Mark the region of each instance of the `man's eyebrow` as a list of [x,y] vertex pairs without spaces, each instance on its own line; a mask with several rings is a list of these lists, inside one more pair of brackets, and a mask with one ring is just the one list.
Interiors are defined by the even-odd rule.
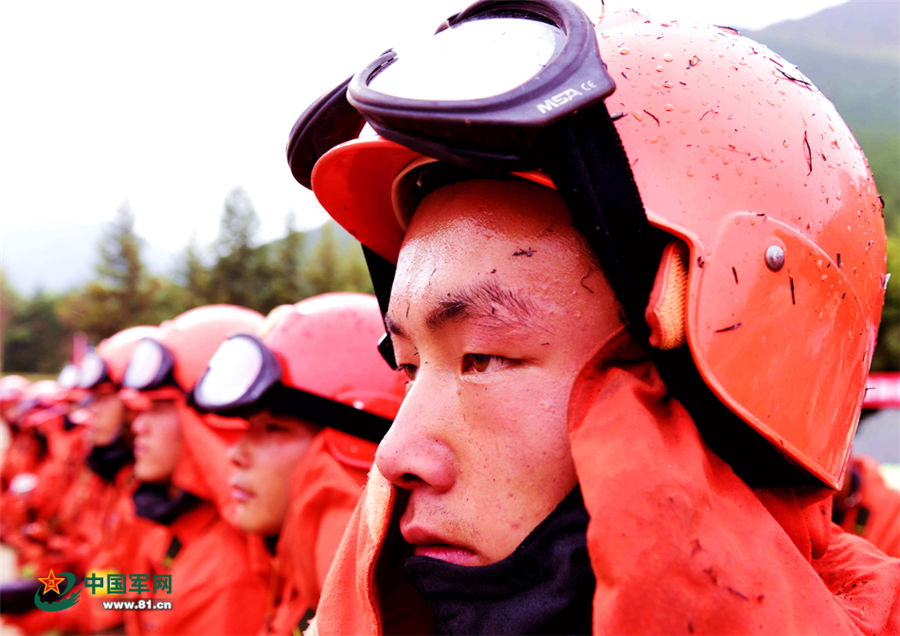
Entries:
[[[426,326],[433,331],[439,329],[448,322],[469,318],[489,318],[497,322],[498,326],[511,326],[520,325],[533,315],[533,308],[530,303],[523,299],[512,290],[501,287],[494,282],[490,281],[449,293],[447,297],[438,302],[438,306],[431,310],[426,318]],[[507,310],[502,314],[496,314],[497,305]]]

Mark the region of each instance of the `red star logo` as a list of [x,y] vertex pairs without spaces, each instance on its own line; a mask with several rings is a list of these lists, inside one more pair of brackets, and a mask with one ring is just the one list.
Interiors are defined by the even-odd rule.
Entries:
[[43,578],[38,578],[39,581],[44,584],[44,588],[42,594],[46,594],[50,590],[52,590],[58,594],[60,594],[59,588],[59,584],[65,580],[63,577],[56,577],[52,569],[51,569],[48,576]]

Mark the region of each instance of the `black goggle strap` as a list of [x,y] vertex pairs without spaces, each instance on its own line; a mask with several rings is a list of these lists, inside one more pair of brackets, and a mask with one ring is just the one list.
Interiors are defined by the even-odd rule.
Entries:
[[[389,306],[390,294],[396,269],[395,265],[391,263],[367,247],[363,245],[362,249],[382,316],[386,315]],[[398,369],[389,333],[385,326],[385,333],[379,340],[377,344],[378,351],[387,364],[394,370]]]
[[644,316],[655,273],[664,245],[661,234],[649,224],[624,148],[604,103],[598,103],[550,128],[542,134],[539,142],[549,158],[546,170],[573,216],[574,225],[586,239],[597,256],[604,274],[622,305],[632,332],[645,341],[649,332]]
[[287,154],[290,167],[296,180],[304,186],[311,189],[311,173],[316,162],[330,149],[349,140],[357,138],[365,124],[363,117],[347,100],[347,88],[352,78],[348,79],[318,99],[305,110],[292,129]]
[[265,409],[276,414],[283,414],[296,417],[322,426],[332,428],[376,444],[380,442],[392,424],[391,420],[337,401],[284,385],[279,383],[273,386],[256,405],[255,411]]

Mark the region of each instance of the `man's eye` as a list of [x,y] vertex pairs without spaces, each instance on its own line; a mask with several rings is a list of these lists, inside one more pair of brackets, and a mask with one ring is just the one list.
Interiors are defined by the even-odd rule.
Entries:
[[414,381],[417,374],[418,368],[415,364],[401,364],[397,367],[405,373],[409,381]]
[[509,359],[499,356],[484,354],[464,354],[462,364],[462,373],[481,373],[493,370],[511,362]]

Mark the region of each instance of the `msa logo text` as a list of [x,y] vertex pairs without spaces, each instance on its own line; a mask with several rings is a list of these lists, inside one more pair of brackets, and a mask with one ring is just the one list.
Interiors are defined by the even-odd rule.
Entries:
[[582,83],[580,87],[581,91],[571,87],[563,91],[552,96],[536,106],[538,110],[541,114],[546,114],[572,101],[586,92],[590,92],[596,88],[596,84],[591,79]]

